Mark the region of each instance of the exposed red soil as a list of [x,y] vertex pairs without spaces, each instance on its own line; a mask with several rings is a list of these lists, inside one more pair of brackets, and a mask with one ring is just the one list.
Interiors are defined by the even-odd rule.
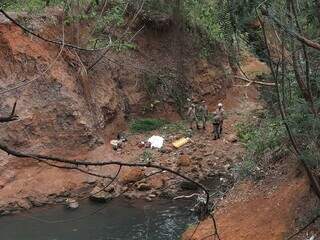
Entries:
[[[124,116],[129,111],[131,117],[142,115],[142,107],[150,103],[141,86],[142,72],[129,64],[125,66],[103,61],[87,76],[80,74],[81,64],[74,52],[66,49],[62,51],[57,61],[53,63],[60,50],[58,47],[29,36],[20,29],[1,18],[0,23],[0,62],[3,67],[0,70],[0,83],[3,88],[9,88],[23,81],[32,79],[49,67],[45,75],[41,76],[35,81],[23,87],[5,94],[0,106],[0,115],[7,115],[14,101],[18,98],[18,103],[16,111],[20,117],[19,121],[12,122],[8,124],[2,124],[0,130],[3,141],[20,150],[80,159],[93,159],[97,161],[108,159],[120,159],[124,161],[136,161],[143,150],[137,148],[136,143],[145,140],[145,136],[133,136],[122,153],[116,153],[110,148],[109,141],[120,131],[128,128]],[[52,194],[58,195],[66,191],[76,190],[88,185],[93,179],[77,172],[53,168],[27,159],[19,159],[1,153],[0,180],[0,187],[1,209],[9,204],[14,205],[19,201],[28,201],[26,197],[34,197],[43,202]],[[110,52],[108,56],[121,63],[132,62],[136,66],[147,69],[156,69],[165,65],[170,68],[176,63],[172,43],[174,33],[170,31],[157,34],[147,31],[136,38],[137,50],[129,52]],[[185,67],[191,72],[186,74],[187,80],[202,79],[194,90],[195,94],[201,94],[212,82],[211,97],[225,91],[221,86],[223,79],[221,68],[200,59],[196,55],[191,57],[187,56],[189,62]],[[151,113],[153,117],[162,117],[172,121],[180,119],[171,103],[165,103],[156,108],[155,112]],[[61,29],[53,26],[43,26],[37,22],[36,27],[41,33],[54,37],[61,34]],[[108,168],[96,169],[91,169],[106,174],[113,174],[117,168]],[[96,59],[97,55],[89,56],[85,55],[81,58],[87,60]],[[160,186],[162,181],[155,181],[154,185]],[[223,53],[220,55],[220,62],[224,61]],[[72,39],[67,35],[66,40]]]
[[[233,194],[240,196],[245,199],[236,200],[231,197],[231,201],[227,198],[228,203],[222,203],[215,215],[216,216],[218,229],[221,239],[236,240],[252,240],[256,239],[267,240],[281,240],[285,238],[292,228],[295,222],[296,212],[296,208],[303,198],[310,195],[308,180],[304,177],[297,177],[289,175],[287,179],[279,183],[267,184],[262,187],[257,188],[253,182],[242,183],[233,190]],[[210,235],[213,233],[213,225],[210,218],[201,223],[192,238],[193,229],[189,229],[184,235],[183,239],[189,239],[198,240]],[[214,239],[212,236],[206,239]]]
[[[21,117],[19,121],[4,125],[1,131],[4,140],[14,146],[22,149],[80,159],[92,159],[98,161],[109,159],[130,162],[137,161],[144,150],[138,147],[137,143],[158,132],[130,136],[129,141],[122,151],[114,152],[108,142],[118,131],[127,129],[124,107],[127,102],[130,107],[132,116],[140,116],[142,106],[150,103],[137,81],[142,78],[141,73],[131,68],[103,63],[87,78],[81,78],[78,71],[81,65],[71,52],[64,50],[62,56],[46,75],[25,90],[16,92],[7,96],[1,105],[1,114],[8,112],[14,99],[20,98],[17,111]],[[187,80],[193,83],[195,95],[206,99],[210,111],[214,111],[218,102],[223,102],[228,116],[225,122],[224,139],[213,141],[210,127],[205,131],[195,132],[192,138],[193,142],[178,150],[166,154],[153,151],[155,162],[191,175],[199,180],[216,169],[224,169],[228,165],[242,161],[239,157],[243,151],[241,144],[228,142],[227,137],[235,132],[235,124],[247,118],[253,110],[262,109],[258,92],[253,86],[245,87],[246,82],[234,82],[235,87],[226,90],[232,80],[225,79],[221,66],[227,60],[222,56],[218,56],[214,63],[196,58],[188,59]],[[305,177],[297,177],[295,172],[296,166],[289,166],[292,171],[269,177],[258,183],[247,181],[236,185],[219,205],[216,215],[221,240],[262,239],[275,240],[282,239],[293,227],[295,217],[295,210],[303,198],[308,197],[308,184]],[[3,214],[8,205],[15,206],[16,210],[47,202],[50,196],[61,196],[90,185],[97,180],[75,171],[57,169],[25,159],[19,159],[0,153],[0,207]],[[0,62],[3,67],[0,71],[0,81],[3,86],[10,86],[27,78],[33,77],[39,68],[46,67],[56,56],[59,49],[29,37],[19,29],[9,24],[0,24]],[[134,60],[135,64],[149,69],[164,63],[173,66],[175,58],[172,48],[172,33],[160,33],[161,37],[148,32],[137,38],[138,49],[128,54],[109,53],[111,56],[122,62]],[[268,70],[266,65],[249,56],[243,69],[252,77]],[[162,117],[175,121],[181,119],[171,105],[166,103],[147,116]],[[146,172],[141,170],[124,168],[118,181],[127,183],[139,178]],[[204,220],[191,239],[198,240],[203,239],[212,233],[212,223],[208,220]],[[166,185],[169,177],[165,175],[153,177],[148,183],[156,190]],[[115,174],[117,167],[88,169],[103,174]],[[168,145],[180,135],[171,134],[167,141]],[[192,227],[184,235],[184,239],[189,239],[193,231]]]

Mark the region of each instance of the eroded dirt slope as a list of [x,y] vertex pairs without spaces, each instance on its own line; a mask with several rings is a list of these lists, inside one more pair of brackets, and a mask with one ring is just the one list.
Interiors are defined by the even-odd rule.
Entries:
[[[90,64],[99,54],[78,54],[72,50],[53,45],[24,33],[21,29],[1,17],[0,22],[0,80],[2,100],[0,104],[0,114],[4,116],[10,113],[14,100],[18,101],[16,112],[20,117],[18,121],[2,124],[0,130],[2,140],[10,146],[24,151],[49,154],[83,159],[89,157],[98,160],[109,158],[116,159],[135,160],[132,154],[119,156],[112,152],[108,142],[117,132],[126,128],[126,116],[141,116],[143,107],[150,103],[141,85],[143,74],[140,69],[156,70],[164,66],[170,68],[175,67],[174,45],[172,45],[174,34],[170,28],[157,34],[148,28],[135,39],[136,50],[122,52],[110,51],[107,58],[114,59],[116,64],[105,59],[86,75],[83,70],[83,64]],[[0,153],[0,183],[1,213],[6,214],[7,207],[13,211],[23,208],[28,208],[52,201],[56,198],[68,196],[70,192],[88,185],[92,180],[74,171],[53,168],[25,159],[20,159]],[[187,82],[195,82],[193,91],[195,95],[204,96],[211,100],[225,94],[225,86],[230,83],[225,79],[225,70],[220,65],[227,62],[224,53],[220,53],[218,58],[210,61],[200,60],[198,55],[193,52],[192,44],[186,46],[185,66]],[[44,15],[31,26],[37,31],[52,38],[61,37],[59,18],[52,17],[55,24],[45,25],[42,20],[49,20]],[[156,108],[152,116],[178,120],[180,118],[174,110],[172,100]],[[34,20],[13,15],[19,21],[26,23]],[[71,37],[66,29],[65,36],[68,41]],[[107,174],[115,169],[106,169]]]

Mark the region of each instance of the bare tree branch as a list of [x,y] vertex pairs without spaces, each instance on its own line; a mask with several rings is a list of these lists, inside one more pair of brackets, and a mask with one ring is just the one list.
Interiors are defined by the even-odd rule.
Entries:
[[[72,222],[83,219],[96,214],[106,208],[109,205],[105,205],[102,207],[97,209],[90,213],[79,217],[66,219],[52,220],[47,220],[40,218],[28,215],[25,214],[24,216],[31,219],[41,222],[51,224],[61,223]],[[132,183],[131,184],[126,190],[121,193],[118,197],[125,193],[126,192],[133,186],[139,182],[144,180],[159,173],[163,172],[164,171],[159,171],[148,175],[143,178]],[[113,178],[116,180],[117,177]]]
[[0,117],[0,123],[9,122],[14,121],[19,119],[19,118],[16,114],[15,116],[15,111],[17,103],[17,99],[14,104],[10,115],[6,117]]
[[252,83],[256,84],[268,86],[276,86],[276,84],[275,83],[258,81],[248,79],[248,78],[240,76],[233,76],[236,78],[250,83],[251,85]]
[[96,49],[92,49],[82,48],[78,46],[73,45],[68,43],[64,43],[63,41],[58,41],[49,39],[38,34],[30,30],[19,23],[11,17],[2,9],[0,9],[0,13],[1,13],[15,25],[17,26],[26,32],[46,42],[57,45],[63,45],[66,47],[84,51],[99,51],[108,48],[108,46],[106,47]]
[[[140,13],[143,7],[145,0],[142,0],[141,6],[140,7],[136,13],[133,18],[128,25],[126,29],[121,35],[119,39],[121,42],[126,35],[129,30],[129,29],[136,19],[137,17]],[[92,70],[105,56],[111,49],[111,45],[112,43],[109,44],[109,45],[101,55],[90,65],[87,69],[88,72]],[[135,36],[144,28],[141,28],[135,33],[129,42],[129,43],[134,40]]]
[[115,165],[119,166],[136,167],[145,167],[157,169],[169,172],[182,178],[193,183],[203,190],[206,196],[206,206],[210,205],[209,204],[209,200],[210,196],[208,191],[205,186],[182,174],[169,168],[163,166],[150,163],[128,163],[121,161],[103,161],[99,162],[90,160],[71,160],[58,157],[46,156],[45,155],[25,153],[12,149],[0,142],[0,149],[6,152],[11,155],[21,158],[26,158],[45,161],[61,163],[69,164],[77,166],[108,166]]
[[305,225],[300,229],[298,231],[291,235],[287,238],[285,239],[288,240],[293,239],[295,237],[299,234],[306,230],[306,229],[317,221],[320,217],[320,215],[318,215],[312,219]]
[[264,24],[257,10],[257,15],[260,23],[262,27],[262,32],[264,37],[264,41],[266,46],[268,56],[269,64],[273,78],[276,83],[277,91],[278,102],[282,121],[285,127],[289,137],[292,146],[294,150],[296,155],[302,164],[307,174],[314,191],[318,198],[320,199],[320,186],[318,181],[314,175],[313,175],[312,171],[304,159],[302,158],[300,149],[299,148],[294,137],[287,121],[287,118],[284,110],[282,101],[280,96],[280,92],[277,74],[276,74],[272,60],[271,52],[269,46],[267,38],[267,36]]
[[27,81],[22,81],[18,83],[14,86],[13,87],[9,87],[1,91],[0,90],[0,95],[4,94],[28,85],[35,81],[36,81],[39,79],[52,69],[53,66],[55,65],[62,53],[65,45],[64,43],[65,35],[64,30],[64,26],[62,23],[62,44],[60,49],[57,55],[54,59],[45,70],[33,78]]
[[79,200],[84,200],[90,198],[90,197],[95,195],[105,190],[106,189],[116,180],[120,173],[122,169],[122,166],[119,166],[118,170],[115,175],[115,176],[111,178],[111,180],[108,184],[98,191],[90,194],[90,195],[80,198]]
[[299,41],[303,43],[307,46],[315,49],[319,51],[320,51],[320,44],[307,38],[296,32],[292,30],[291,30],[286,26],[272,14],[271,14],[269,9],[263,8],[262,9],[262,14],[266,16],[270,19],[279,27],[288,34],[295,38]]

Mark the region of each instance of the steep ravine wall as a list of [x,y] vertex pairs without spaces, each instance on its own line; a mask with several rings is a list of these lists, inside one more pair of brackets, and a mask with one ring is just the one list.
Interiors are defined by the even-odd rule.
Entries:
[[[62,148],[72,151],[80,147],[88,150],[102,143],[110,125],[115,129],[114,123],[119,127],[126,125],[123,118],[124,114],[141,115],[141,108],[148,100],[141,86],[142,76],[141,69],[155,69],[166,65],[170,68],[174,67],[175,61],[173,41],[174,35],[169,28],[168,32],[154,33],[148,29],[137,38],[135,43],[138,47],[133,51],[108,53],[108,57],[116,60],[120,65],[105,60],[98,64],[95,69],[87,74],[83,74],[83,66],[79,59],[86,63],[94,59],[98,54],[89,56],[80,54],[80,58],[71,50],[65,48],[60,53],[60,48],[43,41],[27,35],[19,28],[8,22],[0,22],[0,65],[0,85],[2,90],[16,86],[23,82],[38,78],[29,84],[3,94],[0,109],[0,114],[4,115],[8,113],[14,101],[18,99],[17,114],[21,117],[18,121],[2,125],[0,129],[2,138],[12,145],[39,151],[46,149],[52,150]],[[190,43],[183,57],[186,81],[190,82],[196,95],[211,97],[223,93],[226,85],[221,63],[226,62],[222,53],[218,59],[209,61],[199,59]],[[161,112],[165,110],[160,106],[157,112]],[[46,71],[44,75],[39,75],[42,71]]]
[[[142,110],[149,100],[142,86],[143,69],[150,69],[154,71],[162,67],[174,68],[176,59],[173,42],[174,34],[170,28],[165,31],[157,32],[147,27],[135,40],[136,49],[119,52],[110,51],[107,56],[118,63],[111,62],[105,59],[98,64],[89,74],[84,74],[83,65],[88,65],[98,57],[99,53],[77,53],[71,49],[59,47],[30,36],[11,23],[0,18],[0,94],[2,98],[0,105],[0,115],[7,115],[11,110],[13,103],[17,100],[16,114],[21,118],[16,121],[0,125],[0,140],[15,148],[32,152],[70,157],[77,156],[84,157],[92,150],[108,142],[120,130],[126,129],[129,118],[142,116]],[[81,188],[86,181],[86,177],[74,172],[49,167],[32,161],[22,160],[0,153],[0,185],[1,211],[13,204],[15,209],[25,203],[17,204],[18,199],[36,198],[38,202],[47,202],[49,196],[55,197],[62,192]],[[223,52],[209,60],[200,59],[190,39],[185,46],[183,58],[185,80],[191,83],[193,95],[213,100],[223,96],[227,86],[231,83],[226,81],[225,74],[228,68],[226,58]],[[172,102],[169,101],[158,106],[154,113],[149,113],[149,116],[179,119]],[[37,27],[41,33],[49,36],[58,31],[56,26],[43,24]],[[26,85],[1,94],[4,90],[26,84]]]

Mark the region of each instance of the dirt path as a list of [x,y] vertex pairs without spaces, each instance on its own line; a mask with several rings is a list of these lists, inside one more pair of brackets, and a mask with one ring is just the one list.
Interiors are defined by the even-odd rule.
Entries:
[[[310,197],[310,191],[307,179],[305,176],[297,174],[297,167],[295,162],[290,159],[284,159],[274,167],[275,171],[259,181],[248,180],[239,182],[216,207],[217,211],[215,214],[219,233],[221,240],[283,240],[294,227],[297,214],[297,209],[303,200]],[[234,111],[230,118],[227,132],[234,133],[235,131],[233,123],[240,121],[245,116],[250,117],[252,110],[261,108],[255,89],[250,87],[250,88],[239,90],[239,88],[231,89],[226,99],[227,109],[231,109]],[[211,219],[207,219],[199,224],[195,232],[195,227],[189,228],[184,234],[182,240],[209,240],[214,239],[213,232],[213,224]],[[259,62],[252,61],[243,69],[250,74],[254,75],[264,69]],[[235,113],[241,113],[240,116]],[[246,96],[249,98],[242,98]]]

